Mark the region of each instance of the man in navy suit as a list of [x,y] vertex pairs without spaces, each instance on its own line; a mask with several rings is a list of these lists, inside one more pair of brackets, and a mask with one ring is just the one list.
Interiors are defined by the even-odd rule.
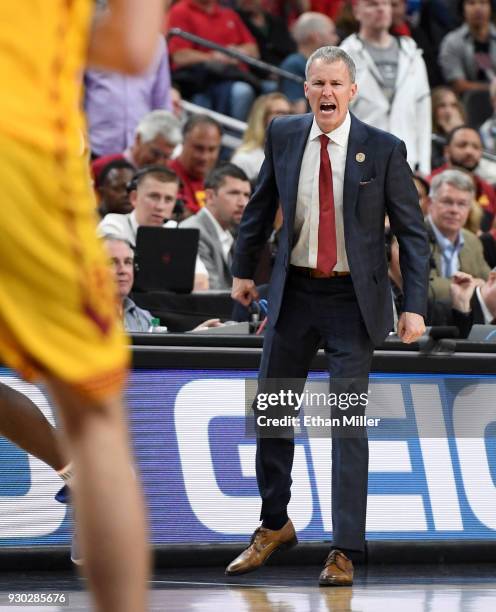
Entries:
[[[404,310],[398,322],[398,334],[405,344],[417,340],[424,331],[429,265],[429,246],[403,142],[391,135],[364,124],[349,113],[348,106],[357,92],[353,59],[338,47],[321,47],[308,58],[305,94],[312,110],[310,114],[276,118],[268,128],[264,162],[255,191],[245,211],[240,227],[233,264],[233,298],[245,305],[258,298],[253,278],[258,252],[270,234],[279,202],[282,209],[283,223],[269,291],[269,311],[257,392],[273,387],[274,381],[291,379],[301,389],[319,345],[323,342],[331,379],[352,380],[355,389],[366,391],[373,349],[384,340],[393,325],[392,303],[384,246],[384,220],[386,213],[399,244],[404,290]],[[365,428],[358,427],[350,437],[332,437],[332,491],[333,545],[319,580],[321,585],[351,585],[354,577],[350,553],[364,550],[368,467],[368,444]],[[261,525],[253,534],[249,547],[226,568],[227,575],[241,574],[259,568],[275,550],[296,544],[296,532],[287,514],[295,439],[290,435],[265,437],[257,429],[257,480],[262,500]],[[364,414],[365,406],[354,408],[354,415]]]

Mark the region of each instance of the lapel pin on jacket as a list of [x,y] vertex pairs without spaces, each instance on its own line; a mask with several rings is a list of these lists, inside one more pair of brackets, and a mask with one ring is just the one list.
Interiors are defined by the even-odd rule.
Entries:
[[357,153],[355,158],[357,162],[361,163],[364,161],[365,161],[366,156],[365,155],[363,152],[358,152],[360,153]]

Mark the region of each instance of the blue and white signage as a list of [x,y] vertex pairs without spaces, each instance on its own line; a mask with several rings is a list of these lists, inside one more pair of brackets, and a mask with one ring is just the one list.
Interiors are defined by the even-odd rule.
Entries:
[[[381,426],[370,428],[370,470],[367,524],[367,539],[496,539],[496,376],[384,375],[372,375],[367,416],[380,418]],[[154,544],[244,541],[258,523],[260,505],[255,475],[255,440],[245,436],[245,378],[255,378],[256,373],[213,370],[198,371],[142,370],[132,373],[127,397],[136,455],[147,497]],[[65,508],[52,499],[61,482],[49,468],[0,438],[0,546],[64,544],[70,541],[70,525]],[[302,437],[297,440],[294,462],[292,496],[289,512],[302,541],[330,540],[332,536],[331,511],[331,439]],[[8,370],[0,368],[0,380],[28,395],[51,420],[51,407],[37,387],[24,383]]]

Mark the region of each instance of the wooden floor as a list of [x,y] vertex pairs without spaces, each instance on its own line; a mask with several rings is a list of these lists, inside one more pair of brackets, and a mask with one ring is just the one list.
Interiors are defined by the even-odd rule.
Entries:
[[[496,565],[468,565],[433,566],[423,565],[394,567],[387,565],[372,568],[358,567],[353,588],[318,588],[317,580],[320,567],[267,567],[254,574],[230,579],[224,576],[221,568],[209,568],[166,570],[156,574],[150,584],[150,611],[171,612],[348,612],[496,612]],[[74,573],[30,573],[4,573],[0,575],[0,611],[88,611],[91,607],[83,583]],[[7,606],[7,594],[13,592],[33,593],[42,591],[63,592],[68,593],[69,603],[68,607],[46,606]]]

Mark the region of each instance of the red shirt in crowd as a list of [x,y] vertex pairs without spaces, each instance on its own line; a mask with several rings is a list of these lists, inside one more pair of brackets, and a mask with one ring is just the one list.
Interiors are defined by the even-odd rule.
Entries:
[[319,12],[326,15],[335,21],[343,6],[344,2],[343,0],[311,0],[311,11]]
[[411,31],[409,25],[405,22],[396,25],[391,27],[391,33],[396,36],[406,36],[411,37]]
[[[178,28],[224,46],[250,44],[256,44],[255,40],[236,12],[231,9],[216,4],[210,12],[208,12],[191,0],[180,0],[177,4],[173,5],[168,14],[168,28]],[[206,50],[205,48],[174,35],[168,41],[168,47],[170,55],[173,61],[175,52],[185,49]]]
[[205,200],[205,192],[204,179],[198,179],[189,175],[179,159],[175,159],[168,162],[167,166],[177,174],[181,181],[181,186],[178,193],[178,198],[182,200],[187,208],[194,213],[196,213],[204,206]]
[[99,178],[102,171],[106,165],[113,161],[120,160],[124,160],[128,161],[123,153],[119,153],[115,154],[111,154],[99,157],[92,161],[90,165],[91,173],[95,183],[98,183]]
[[[288,25],[292,25],[303,12],[297,8],[295,3],[288,6],[287,0],[265,0],[263,4],[265,10],[286,20]],[[309,9],[310,11],[319,12],[328,16],[335,21],[345,3],[345,0],[311,0]]]

